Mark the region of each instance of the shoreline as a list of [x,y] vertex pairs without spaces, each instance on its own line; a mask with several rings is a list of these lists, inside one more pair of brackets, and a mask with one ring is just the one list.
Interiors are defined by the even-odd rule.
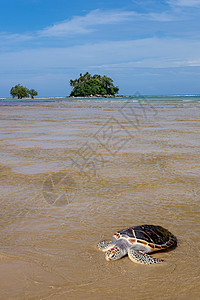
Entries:
[[16,99],[18,98],[0,98],[0,105],[16,105],[20,104],[21,105],[48,102],[67,102],[65,103],[71,102],[75,102],[79,101],[84,102],[105,102],[109,101],[114,102],[134,101],[133,102],[141,100],[139,101],[157,102],[155,103],[162,102],[160,103],[169,102],[180,102],[184,103],[188,102],[193,103],[193,102],[198,103],[200,102],[200,95],[190,95],[186,94],[188,95],[165,95],[167,96],[161,95],[131,95],[122,95],[110,96],[110,95],[102,97],[93,96],[83,97],[72,97],[68,96],[62,97],[35,97],[34,99],[30,98]]
[[16,98],[0,98],[0,101],[6,100],[9,101],[19,101],[28,100],[32,101],[37,100],[42,100],[55,99],[59,100],[70,99],[86,99],[90,98],[93,99],[110,98],[119,98],[126,97],[128,96],[120,95],[106,95],[102,96],[98,95],[100,96],[87,96],[77,97],[73,96],[57,97],[36,97],[32,99],[33,98],[24,98],[20,99]]

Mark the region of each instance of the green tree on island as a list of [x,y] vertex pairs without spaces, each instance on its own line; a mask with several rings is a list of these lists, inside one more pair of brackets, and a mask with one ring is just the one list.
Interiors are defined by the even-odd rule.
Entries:
[[30,94],[32,99],[34,98],[34,96],[38,95],[37,91],[36,91],[33,89],[29,90],[29,89],[19,84],[11,88],[10,93],[14,99],[14,97],[18,97],[18,99],[21,99],[25,97],[29,97]]
[[72,92],[71,92],[70,96],[80,97],[89,96],[105,96],[109,95],[113,96],[118,93],[119,89],[116,85],[115,87],[112,79],[106,76],[101,76],[96,74],[93,76],[87,72],[83,75],[81,73],[79,78],[74,80],[70,80],[70,84],[73,88]]
[[35,98],[33,97],[38,95],[38,92],[36,90],[32,89],[28,91],[30,92],[29,93],[32,99]]

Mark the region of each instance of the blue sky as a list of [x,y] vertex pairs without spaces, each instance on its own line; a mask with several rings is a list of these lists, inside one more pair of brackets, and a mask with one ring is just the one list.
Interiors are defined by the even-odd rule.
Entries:
[[33,0],[2,0],[0,4],[1,17],[0,26],[0,97],[9,97],[10,88],[18,83],[37,90],[40,97],[51,96],[64,96],[69,95],[71,88],[68,81],[78,77],[80,73],[88,72],[92,74],[106,75],[114,79],[114,84],[119,86],[120,94],[131,95],[138,91],[142,94],[200,94],[200,0],[105,0],[101,1]]

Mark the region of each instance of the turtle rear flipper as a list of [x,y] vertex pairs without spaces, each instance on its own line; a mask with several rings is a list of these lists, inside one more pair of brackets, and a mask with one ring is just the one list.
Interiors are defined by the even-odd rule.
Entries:
[[128,255],[131,261],[136,262],[134,263],[147,264],[151,264],[162,263],[163,261],[163,260],[152,257],[151,256],[140,251],[136,251],[132,246],[128,251]]
[[102,242],[99,242],[97,246],[99,249],[100,250],[104,252],[108,251],[110,249],[114,246],[112,242],[110,241],[111,242],[104,241],[100,241]]

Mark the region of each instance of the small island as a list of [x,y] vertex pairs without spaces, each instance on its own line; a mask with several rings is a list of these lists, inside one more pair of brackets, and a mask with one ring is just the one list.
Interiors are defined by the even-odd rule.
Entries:
[[105,76],[98,75],[96,74],[92,76],[92,75],[87,72],[83,75],[81,73],[79,78],[74,80],[70,80],[70,84],[73,88],[72,93],[71,91],[70,97],[114,97],[116,93],[117,94],[119,90],[118,86],[114,86],[113,81],[112,79],[104,75]]
[[13,98],[18,97],[18,99],[26,98],[30,95],[33,100],[35,95],[36,97],[38,94],[38,92],[37,91],[33,89],[29,90],[29,89],[19,84],[15,85],[15,86],[11,88],[10,93],[11,94]]

